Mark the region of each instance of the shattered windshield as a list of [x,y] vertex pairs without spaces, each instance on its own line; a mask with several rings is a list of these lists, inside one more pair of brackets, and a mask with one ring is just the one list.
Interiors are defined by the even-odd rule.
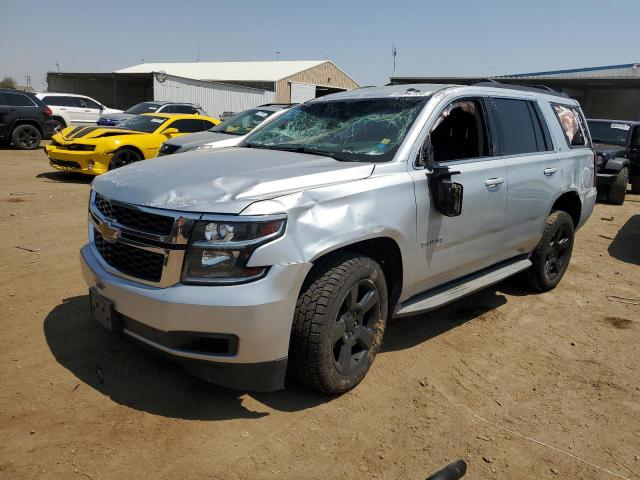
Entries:
[[428,97],[396,97],[388,98],[310,102],[294,108],[248,137],[243,146],[254,148],[263,148],[293,151],[323,155],[344,161],[382,162],[391,160],[426,101]]

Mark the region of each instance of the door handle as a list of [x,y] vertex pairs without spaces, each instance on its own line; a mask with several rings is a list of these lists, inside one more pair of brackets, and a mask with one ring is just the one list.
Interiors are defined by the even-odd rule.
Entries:
[[68,110],[66,108],[62,107],[61,106],[60,110],[64,111]]
[[87,109],[85,109],[84,112],[91,112],[91,110]]
[[544,169],[544,174],[547,176],[551,176],[557,172],[557,169],[555,168],[548,168]]
[[504,178],[491,178],[484,181],[486,187],[494,187],[504,183]]

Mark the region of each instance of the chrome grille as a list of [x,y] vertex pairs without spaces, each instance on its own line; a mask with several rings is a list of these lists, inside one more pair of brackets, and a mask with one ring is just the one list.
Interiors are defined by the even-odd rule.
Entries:
[[90,242],[101,259],[105,269],[111,273],[136,282],[161,287],[167,287],[180,282],[182,266],[190,232],[194,223],[202,215],[150,208],[114,201],[92,191],[90,201],[89,213],[90,227],[89,232]]
[[95,197],[95,205],[101,213],[109,219],[127,227],[157,235],[170,235],[174,221],[173,217],[147,213],[106,199],[97,193]]
[[131,276],[153,282],[160,282],[162,274],[164,258],[163,254],[151,252],[118,242],[112,243],[105,241],[99,232],[94,229],[94,240],[96,248],[106,263],[107,263],[121,272]]

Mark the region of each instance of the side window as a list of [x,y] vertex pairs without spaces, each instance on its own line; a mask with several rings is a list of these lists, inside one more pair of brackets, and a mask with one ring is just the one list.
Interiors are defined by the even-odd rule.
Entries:
[[542,129],[547,125],[541,123],[534,105],[530,101],[517,99],[494,98],[491,100],[495,117],[500,129],[500,155],[513,155],[531,153],[547,150]]
[[197,113],[197,112],[192,106],[186,105],[173,105],[175,113],[192,114]]
[[574,108],[563,105],[553,104],[552,107],[561,126],[569,147],[577,147],[589,145],[589,141],[587,132],[584,121],[580,113]]
[[77,108],[83,108],[83,105],[80,97],[67,97],[68,101],[67,106]]
[[79,96],[82,107],[83,108],[97,109],[99,110],[101,109],[101,105],[89,98],[84,97],[80,97]]
[[176,128],[179,132],[184,133],[188,133],[199,132],[207,129],[204,121],[196,119],[180,119],[182,120],[177,120],[170,124],[167,128]]
[[175,110],[175,106],[173,105],[163,105],[165,106],[161,106],[158,110],[158,113],[166,113],[168,114],[177,113]]
[[27,96],[22,94],[5,92],[5,97],[6,105],[10,106],[33,107],[37,105]]
[[7,101],[5,93],[1,92],[0,93],[0,105],[5,106],[7,105]]
[[440,162],[485,157],[490,155],[488,131],[482,101],[478,99],[458,99],[446,107],[438,117],[431,130],[430,137],[434,162]]

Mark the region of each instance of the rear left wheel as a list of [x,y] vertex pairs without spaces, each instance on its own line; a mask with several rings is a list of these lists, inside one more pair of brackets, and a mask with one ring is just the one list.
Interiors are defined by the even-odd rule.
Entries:
[[15,147],[24,150],[32,150],[38,147],[42,137],[40,131],[35,126],[28,124],[24,124],[16,127],[12,134],[12,140]]
[[572,217],[564,211],[553,211],[547,219],[542,237],[531,256],[532,265],[525,273],[525,279],[529,287],[537,291],[544,292],[555,288],[562,278],[568,266],[572,252],[574,240],[574,226]]
[[328,394],[343,393],[353,388],[361,382],[373,362],[381,344],[386,324],[388,305],[387,287],[382,269],[373,259],[355,254],[341,253],[324,258],[314,266],[299,296],[294,316],[289,355],[289,373],[295,378],[312,388]]

